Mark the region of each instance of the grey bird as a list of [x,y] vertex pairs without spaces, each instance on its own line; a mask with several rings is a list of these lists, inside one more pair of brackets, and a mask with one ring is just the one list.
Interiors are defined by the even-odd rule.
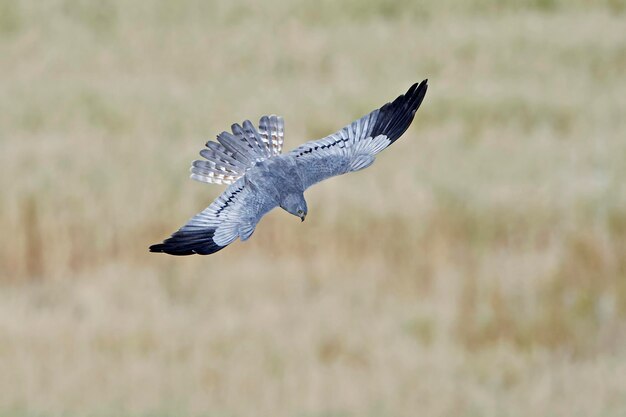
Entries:
[[162,243],[150,246],[150,252],[161,252],[173,255],[210,254],[217,252],[239,238],[243,241],[249,239],[261,218],[277,206],[304,221],[308,211],[304,193],[307,188],[327,178],[364,169],[373,163],[377,154],[397,140],[409,127],[427,91],[427,80],[411,86],[406,93],[328,136],[321,139],[307,142],[286,154],[281,154],[284,140],[284,120],[274,115],[261,117],[258,129],[247,119],[242,125],[232,124],[231,133],[223,132],[217,136],[217,142],[209,141],[199,154],[206,159],[194,161],[191,168],[191,178],[201,182],[231,185],[215,201]]

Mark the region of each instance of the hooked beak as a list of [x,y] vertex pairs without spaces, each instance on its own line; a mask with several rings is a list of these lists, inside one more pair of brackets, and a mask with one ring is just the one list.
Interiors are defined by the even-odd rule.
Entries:
[[299,216],[301,220],[301,222],[305,222],[304,221],[306,217],[306,213],[303,213]]

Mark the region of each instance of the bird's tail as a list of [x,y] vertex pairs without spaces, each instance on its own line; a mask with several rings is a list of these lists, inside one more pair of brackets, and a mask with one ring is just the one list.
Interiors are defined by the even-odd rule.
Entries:
[[242,126],[234,123],[231,128],[232,133],[223,132],[217,136],[217,142],[207,141],[205,149],[200,150],[200,155],[206,159],[194,161],[191,168],[191,178],[200,182],[222,184],[231,184],[244,175],[246,171],[252,167],[258,162],[280,154],[284,140],[284,123],[281,117],[273,116],[264,116],[260,119],[258,131],[249,120],[244,121]]

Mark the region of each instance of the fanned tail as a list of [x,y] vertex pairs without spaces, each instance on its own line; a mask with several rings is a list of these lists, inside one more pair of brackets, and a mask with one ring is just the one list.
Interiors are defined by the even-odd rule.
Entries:
[[261,117],[259,124],[259,132],[249,120],[244,121],[242,125],[232,124],[231,129],[232,133],[222,132],[217,137],[217,142],[208,141],[205,148],[199,154],[207,160],[194,160],[191,169],[191,178],[200,182],[220,184],[231,184],[244,175],[246,171],[258,162],[280,154],[284,140],[284,120],[280,117],[273,115]]

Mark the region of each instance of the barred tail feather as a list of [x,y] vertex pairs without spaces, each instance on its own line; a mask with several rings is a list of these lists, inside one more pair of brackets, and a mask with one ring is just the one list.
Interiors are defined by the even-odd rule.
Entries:
[[226,184],[233,184],[240,176],[238,171],[230,166],[218,164],[214,161],[210,160],[197,160],[193,162],[191,169],[191,178],[205,183]]
[[207,161],[199,160],[194,161],[191,168],[191,178],[200,182],[222,184],[231,184],[244,175],[246,171],[252,167],[258,162],[280,154],[284,140],[284,123],[282,118],[274,115],[261,117],[259,132],[249,120],[244,121],[243,126],[235,123],[231,127],[232,133],[222,132],[217,137],[217,142],[211,141],[206,142],[206,148],[200,151],[200,155]]
[[270,149],[273,156],[281,154],[284,141],[284,122],[283,118],[275,115],[263,116],[259,122],[259,133],[263,141],[268,147]]

